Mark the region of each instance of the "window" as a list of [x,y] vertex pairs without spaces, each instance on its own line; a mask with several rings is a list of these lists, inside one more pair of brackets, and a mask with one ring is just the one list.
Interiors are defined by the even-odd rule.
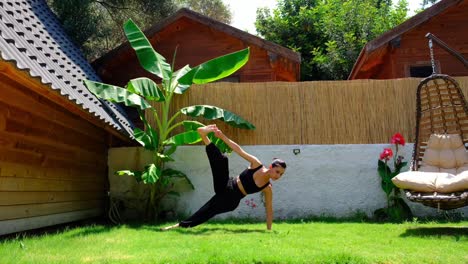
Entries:
[[419,66],[410,66],[410,77],[426,77],[430,76],[433,72],[432,66],[428,65],[423,65]]

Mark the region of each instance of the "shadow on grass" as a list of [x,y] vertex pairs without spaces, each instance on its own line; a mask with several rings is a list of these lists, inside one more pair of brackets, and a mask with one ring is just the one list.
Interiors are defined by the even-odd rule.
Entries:
[[468,239],[468,227],[420,227],[418,228],[412,228],[405,230],[407,231],[399,236],[404,237],[435,237],[450,236],[454,237],[457,241],[461,238]]
[[264,229],[248,229],[242,228],[238,229],[226,228],[218,228],[220,227],[212,228],[202,228],[200,227],[196,228],[179,228],[172,230],[183,234],[201,235],[204,234],[219,232],[236,234],[251,233],[265,233],[270,232]]
[[109,232],[116,228],[115,226],[111,226],[107,225],[103,226],[104,225],[101,225],[97,226],[88,226],[83,228],[85,229],[77,231],[75,229],[74,233],[73,233],[68,236],[73,237],[78,237],[91,235],[95,235],[107,232]]
[[216,227],[204,227],[200,226],[192,228],[177,228],[165,231],[160,230],[161,226],[142,226],[141,228],[152,231],[157,232],[177,232],[183,234],[188,234],[197,235],[213,233],[221,232],[222,233],[232,233],[236,234],[247,233],[264,233],[271,232],[264,229],[259,229],[237,228],[239,229]]

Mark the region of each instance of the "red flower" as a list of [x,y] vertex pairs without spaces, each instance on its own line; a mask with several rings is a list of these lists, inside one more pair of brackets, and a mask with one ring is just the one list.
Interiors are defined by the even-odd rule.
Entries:
[[388,148],[387,149],[386,147],[380,155],[380,160],[384,160],[387,161],[393,156],[393,152],[392,149]]
[[391,139],[391,143],[394,144],[400,145],[403,146],[405,145],[405,140],[403,136],[399,133],[397,133],[393,135]]

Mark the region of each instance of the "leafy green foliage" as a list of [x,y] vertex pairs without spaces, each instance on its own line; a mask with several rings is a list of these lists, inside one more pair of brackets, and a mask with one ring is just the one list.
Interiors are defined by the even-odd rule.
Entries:
[[127,85],[128,92],[129,91],[135,93],[147,99],[147,100],[160,102],[165,100],[165,96],[154,81],[148,78],[138,78],[130,81]]
[[129,176],[133,176],[136,180],[137,182],[141,182],[142,180],[142,173],[141,171],[127,170],[121,170],[116,172],[116,174],[120,176],[126,175]]
[[183,6],[204,15],[225,23],[230,25],[232,17],[232,14],[230,10],[229,5],[227,5],[221,0],[177,0],[178,3]]
[[133,176],[136,180],[138,182],[142,182],[146,184],[153,184],[157,182],[161,176],[161,169],[157,166],[154,164],[150,164],[146,166],[145,167],[143,171],[129,170],[121,170],[116,172],[117,175],[121,176],[125,175],[129,176]]
[[248,129],[255,129],[255,126],[250,123],[242,118],[229,111],[214,106],[204,105],[196,105],[192,106],[186,107],[179,110],[184,114],[193,117],[201,116],[209,120],[213,120],[217,119],[221,120],[230,125],[234,127]]
[[145,29],[157,23],[175,12],[178,7],[173,0],[104,0],[100,1],[94,0],[47,0],[48,4],[56,15],[67,33],[90,61],[96,59],[123,42],[125,39],[124,33],[121,28],[123,23],[130,18]]
[[263,8],[257,9],[256,20],[255,24],[257,32],[267,40],[289,48],[297,52],[301,53],[302,60],[301,65],[301,80],[315,80],[326,79],[316,66],[312,61],[313,57],[311,53],[314,48],[323,46],[326,40],[319,29],[315,24],[319,19],[318,15],[314,10],[318,1],[300,0],[279,0],[277,4],[277,8],[272,11],[267,8]]
[[340,79],[347,79],[352,67],[364,45],[386,31],[403,22],[406,18],[408,4],[406,0],[399,0],[394,7],[391,0],[351,0],[347,1],[335,0],[321,0],[317,1],[297,0],[279,0],[277,8],[272,13],[267,9],[257,9],[256,29],[266,39],[300,52],[302,56],[301,75],[301,80]]
[[137,107],[141,110],[143,110],[151,107],[152,106],[148,103],[141,97],[134,93],[130,92],[130,91],[120,87],[106,84],[87,80],[84,81],[87,88],[95,95],[100,98],[107,100],[111,102],[123,103],[128,106]]
[[154,137],[155,136],[152,136],[143,130],[142,130],[139,128],[135,128],[133,132],[134,134],[135,140],[139,143],[146,149],[153,151],[156,150],[158,142],[155,142]]
[[150,42],[133,21],[129,19],[124,25],[124,30],[127,37],[132,47],[135,51],[141,66],[146,70],[154,74],[160,78],[166,80],[172,77],[172,73],[170,65],[166,62],[165,58],[154,50]]
[[[208,83],[229,76],[248,62],[249,48],[219,57],[201,64],[192,69],[188,65],[175,72],[167,62],[165,58],[154,50],[151,44],[143,33],[133,21],[129,20],[125,24],[124,29],[131,46],[135,51],[141,66],[148,71],[161,79],[161,84],[159,85],[149,78],[139,78],[130,80],[125,88],[89,81],[84,82],[88,89],[100,98],[115,102],[122,102],[129,106],[136,107],[140,117],[145,126],[145,130],[134,128],[134,136],[136,141],[146,149],[154,152],[152,163],[146,166],[143,171],[122,170],[116,173],[120,175],[126,175],[133,176],[139,182],[152,185],[149,200],[148,212],[155,216],[161,199],[167,194],[174,193],[174,178],[182,178],[194,188],[187,176],[181,172],[171,169],[165,168],[165,164],[174,160],[171,156],[176,150],[178,146],[197,143],[202,140],[196,128],[205,125],[196,121],[184,121],[174,124],[177,116],[183,113],[193,117],[202,116],[209,120],[221,120],[232,126],[247,129],[254,129],[255,127],[247,121],[231,112],[217,107],[208,105],[185,107],[170,116],[171,99],[175,95],[184,93],[193,83]],[[218,145],[222,151],[230,151],[226,144],[212,135],[209,135],[210,139]],[[145,109],[151,110],[147,113],[152,114],[157,126],[157,130],[150,125],[145,116]],[[173,131],[180,126],[184,127],[184,132],[173,135]],[[160,104],[160,108],[156,109],[145,101],[152,101]]]
[[[378,161],[377,171],[381,179],[381,186],[386,195],[387,201],[387,207],[378,209],[374,212],[374,216],[381,221],[391,221],[400,222],[404,220],[410,220],[412,216],[411,210],[400,196],[400,189],[393,184],[392,179],[399,174],[406,166],[408,162],[403,162],[403,156],[398,156],[399,146],[405,146],[405,140],[399,132],[392,136],[391,142],[394,144],[396,152],[393,156],[393,152],[390,148],[386,148],[380,155],[380,159]],[[393,157],[393,172],[388,163],[387,162]]]
[[210,60],[195,67],[189,71],[182,77],[179,79],[179,83],[187,85],[192,83],[197,84],[203,84],[215,81],[226,77],[232,74],[246,64],[248,60],[249,56],[249,48],[229,54]]
[[388,196],[390,196],[392,192],[394,192],[398,191],[398,188],[392,183],[391,179],[398,175],[401,171],[401,169],[407,165],[407,162],[403,162],[397,163],[393,166],[395,166],[395,170],[392,172],[390,168],[386,163],[379,159],[378,164],[378,171],[380,178],[381,176],[382,184],[382,188],[387,195]]
[[201,138],[197,131],[187,131],[189,132],[184,132],[176,135],[170,138],[163,142],[164,144],[168,145],[173,144],[177,146],[179,146],[189,144],[193,144],[197,143],[201,141]]

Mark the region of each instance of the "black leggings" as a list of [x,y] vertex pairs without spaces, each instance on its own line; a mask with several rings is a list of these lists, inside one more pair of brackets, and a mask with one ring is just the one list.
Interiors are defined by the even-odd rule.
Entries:
[[237,208],[241,200],[244,196],[240,191],[237,186],[235,178],[230,178],[229,175],[228,158],[211,142],[206,148],[207,155],[209,159],[213,177],[213,182],[215,195],[204,205],[200,209],[187,219],[179,223],[179,226],[184,227],[193,227],[203,223],[218,214],[232,211]]

